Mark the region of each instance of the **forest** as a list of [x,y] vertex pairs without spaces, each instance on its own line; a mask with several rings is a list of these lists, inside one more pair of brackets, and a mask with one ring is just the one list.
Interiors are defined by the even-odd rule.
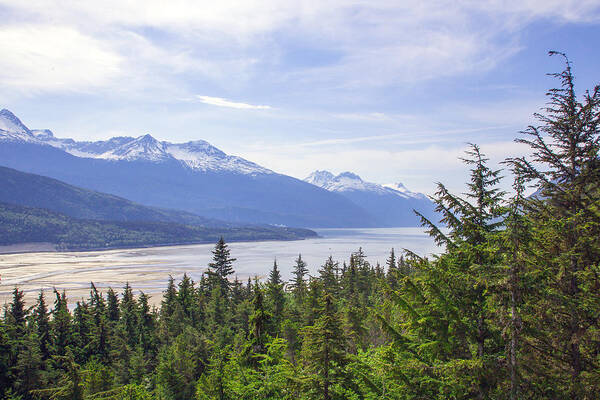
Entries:
[[[503,170],[495,170],[477,145],[471,145],[463,160],[471,175],[462,194],[453,193],[439,182],[434,199],[442,219],[438,223],[422,217],[423,224],[443,250],[436,256],[426,258],[409,250],[392,249],[385,265],[370,265],[359,248],[345,261],[325,260],[315,276],[309,276],[305,262],[298,256],[289,282],[284,282],[275,262],[267,279],[242,282],[235,279],[235,260],[224,240],[218,240],[206,273],[197,283],[185,275],[178,283],[171,278],[158,308],[151,307],[148,296],[127,284],[123,289],[101,292],[91,283],[89,298],[70,307],[64,292],[40,293],[36,304],[24,305],[23,292],[14,287],[13,300],[6,305],[0,325],[0,399],[239,399],[596,399],[600,390],[600,86],[577,95],[568,59],[564,71],[554,74],[559,86],[548,91],[548,104],[535,116],[538,123],[522,131],[515,140],[529,149],[526,155],[505,160]],[[514,189],[507,194],[500,189],[501,179],[510,179]]]
[[211,224],[207,226],[199,225],[186,225],[178,223],[159,221],[114,221],[83,219],[76,218],[46,209],[29,207],[0,202],[0,246],[27,243],[52,243],[58,251],[75,251],[117,248],[127,248],[170,245],[192,243],[213,243],[225,234],[231,241],[279,240],[295,240],[315,236],[315,232],[307,229],[266,225],[235,225],[218,227]]

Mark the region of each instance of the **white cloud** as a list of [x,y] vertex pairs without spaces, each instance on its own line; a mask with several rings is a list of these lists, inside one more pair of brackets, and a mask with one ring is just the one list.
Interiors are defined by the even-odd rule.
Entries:
[[[4,28],[16,35],[10,42],[3,41],[3,66],[13,82],[28,82],[29,87],[49,88],[48,81],[59,83],[50,86],[58,89],[68,86],[77,89],[97,85],[116,87],[132,86],[141,92],[145,90],[142,80],[151,86],[178,86],[175,90],[186,91],[187,81],[174,79],[178,74],[193,73],[210,80],[219,86],[252,85],[257,76],[265,75],[279,83],[304,87],[306,82],[332,88],[388,85],[392,83],[411,83],[491,68],[520,49],[518,32],[533,21],[543,19],[555,23],[599,21],[600,8],[595,0],[492,0],[474,2],[469,0],[406,1],[372,0],[308,0],[300,2],[275,0],[226,0],[215,2],[187,0],[173,0],[167,6],[160,0],[104,0],[101,7],[92,1],[65,0],[58,6],[50,0],[32,0],[24,1],[0,0],[6,12],[15,22],[28,24],[31,28]],[[286,45],[278,42],[280,37],[322,50],[339,52],[339,59],[325,66],[285,67]],[[117,82],[109,79],[121,71],[127,78]],[[49,72],[42,67],[48,64],[65,73]],[[50,23],[56,27],[48,36],[44,34]],[[135,74],[140,68],[149,73],[140,77]],[[75,58],[71,64],[65,61],[69,54]],[[32,58],[22,58],[24,51]],[[128,60],[125,67],[118,60]]]
[[7,26],[0,28],[0,43],[2,43],[2,55],[0,59],[0,86],[14,90],[48,90],[75,91],[86,90],[111,84],[120,76],[123,58],[95,38],[85,35],[70,27],[56,27],[48,25],[28,25],[24,26]]
[[359,121],[370,122],[385,121],[389,121],[393,119],[392,117],[384,113],[378,112],[370,112],[368,113],[336,113],[332,115],[333,117],[345,120]]
[[272,109],[272,107],[267,105],[254,105],[246,103],[238,102],[234,102],[223,98],[217,97],[205,96],[197,95],[196,97],[203,103],[207,104],[221,107],[225,107],[239,109]]

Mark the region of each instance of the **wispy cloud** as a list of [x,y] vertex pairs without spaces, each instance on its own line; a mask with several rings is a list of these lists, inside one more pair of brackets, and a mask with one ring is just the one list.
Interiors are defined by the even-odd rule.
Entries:
[[[404,139],[396,143],[405,145],[438,143],[447,140],[456,142],[455,135],[461,135],[480,132],[499,130],[509,127],[506,125],[502,126],[493,126],[462,129],[440,130],[414,131],[409,131],[405,132],[380,135],[374,135],[345,138],[336,138],[291,144],[283,146],[274,147],[274,149],[278,149],[282,147],[290,147],[294,148],[301,147],[310,147],[333,146],[340,145],[382,141],[394,139]],[[443,138],[448,136],[453,136],[447,139]]]
[[[143,70],[142,80],[155,86],[157,80],[165,80],[164,87],[187,88],[186,73],[224,87],[254,86],[260,80],[260,90],[270,83],[280,88],[314,91],[322,87],[337,88],[380,86],[396,83],[411,83],[490,69],[520,50],[519,33],[527,26],[542,19],[556,23],[592,22],[600,19],[598,0],[488,0],[484,1],[456,0],[390,2],[386,0],[344,0],[295,2],[275,0],[222,1],[209,7],[192,0],[178,0],[166,8],[159,0],[105,0],[106,8],[98,8],[90,2],[67,1],[62,7],[55,7],[50,0],[33,0],[22,2],[0,0],[0,5],[9,17],[1,42],[5,44],[0,62],[0,70],[11,72],[11,82],[27,81],[30,87],[46,89],[49,82],[56,82],[55,90],[88,88],[92,80],[95,87],[103,85],[121,90],[127,85],[147,95],[147,89],[138,79],[140,66]],[[297,47],[337,55],[334,62],[323,64],[317,61],[297,64],[298,57],[289,57],[289,40]],[[82,61],[65,62],[66,55],[84,56]],[[124,75],[124,79],[105,79],[106,74],[111,78],[117,73]],[[56,79],[50,71],[68,71]],[[47,35],[49,21],[56,28]],[[30,27],[22,31],[23,23]]]
[[332,115],[333,117],[346,120],[375,122],[380,121],[390,121],[392,118],[384,113],[378,112],[371,112],[369,113],[336,113]]
[[261,110],[268,109],[272,109],[272,107],[267,105],[256,105],[240,102],[236,102],[228,100],[223,98],[217,97],[205,96],[197,95],[196,97],[203,103],[207,104],[221,107],[225,107],[239,109],[255,109]]

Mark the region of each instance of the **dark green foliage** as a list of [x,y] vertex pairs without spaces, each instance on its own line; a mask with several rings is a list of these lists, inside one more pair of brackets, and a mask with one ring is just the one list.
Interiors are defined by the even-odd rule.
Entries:
[[283,320],[284,316],[283,314],[286,300],[283,288],[284,286],[276,261],[274,261],[273,267],[269,275],[269,279],[267,283],[267,295],[270,312],[272,316],[271,333],[272,336],[278,336],[280,332],[281,324]]
[[249,321],[250,329],[250,338],[253,353],[258,354],[264,354],[266,350],[266,345],[268,338],[268,328],[271,323],[272,314],[265,310],[263,291],[258,284],[254,286],[254,297],[252,303],[253,309],[253,313],[250,317]]
[[23,301],[24,292],[15,287],[13,291],[13,299],[8,310],[6,314],[6,318],[9,323],[9,327],[12,327],[11,334],[15,339],[16,338],[24,334],[25,330],[26,313],[24,299]]
[[209,269],[208,272],[209,280],[211,283],[211,288],[218,287],[220,288],[222,294],[226,294],[229,290],[230,284],[228,279],[234,272],[233,267],[233,263],[236,259],[230,257],[230,251],[222,236],[221,236],[214,249],[212,252],[213,256],[213,261],[208,265]]
[[314,326],[304,327],[304,344],[302,352],[302,359],[306,366],[306,370],[309,375],[306,384],[306,390],[311,398],[318,398],[326,400],[336,398],[344,398],[343,394],[339,393],[337,385],[343,383],[346,378],[345,369],[348,359],[346,353],[346,342],[340,319],[335,308],[334,300],[330,294],[326,293],[322,300],[323,304],[320,317],[316,320]]
[[[569,63],[561,75],[562,88],[549,91],[550,102],[545,115],[537,115],[542,124],[525,131],[534,157],[508,160],[514,174],[514,195],[509,199],[497,188],[501,173],[491,168],[478,147],[472,144],[464,160],[471,172],[464,195],[453,194],[441,183],[434,198],[445,227],[423,218],[431,236],[445,248],[429,260],[409,251],[399,256],[392,250],[386,263],[387,275],[378,263],[371,267],[361,248],[341,265],[330,256],[319,270],[318,277],[308,277],[305,263],[298,257],[287,293],[276,262],[266,282],[229,280],[234,273],[234,262],[223,239],[217,242],[208,274],[195,283],[186,273],[178,284],[170,277],[159,311],[151,309],[148,297],[126,285],[120,299],[111,288],[105,298],[92,283],[89,300],[80,300],[71,313],[65,295],[55,291],[56,299],[50,319],[42,293],[34,307],[26,308],[21,290],[14,288],[12,302],[6,306],[0,324],[0,399],[299,399],[436,399],[595,399],[600,389],[600,132],[600,88],[585,94],[583,102],[577,101]],[[525,197],[526,183],[538,190],[531,198]]]
[[289,240],[310,237],[316,235],[313,231],[297,228],[282,228],[267,226],[212,227],[179,224],[164,222],[130,221],[102,221],[78,219],[43,209],[26,207],[0,202],[0,245],[10,245],[24,243],[50,243],[60,250],[81,250],[166,245],[190,243],[206,243],[215,241],[220,237],[226,236],[231,240]]
[[308,273],[308,269],[306,263],[302,259],[300,253],[295,261],[292,273],[292,278],[288,287],[299,301],[302,301],[302,299],[305,294],[307,286],[305,277]]

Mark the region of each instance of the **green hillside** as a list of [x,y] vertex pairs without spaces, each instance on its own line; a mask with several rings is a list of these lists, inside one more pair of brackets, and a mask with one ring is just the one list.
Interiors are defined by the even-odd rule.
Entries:
[[229,241],[274,240],[292,240],[315,236],[315,232],[305,229],[263,226],[213,227],[188,225],[164,222],[122,221],[104,221],[80,219],[44,209],[27,207],[0,202],[0,245],[9,245],[23,243],[48,242],[56,244],[58,250],[82,250],[124,247],[134,247],[194,243],[215,242],[222,236]]
[[171,222],[183,224],[210,226],[215,227],[229,224],[225,222],[202,217],[188,212],[145,206],[114,195],[94,191],[70,185],[58,180],[39,175],[22,172],[11,168],[0,167],[0,202],[51,210],[76,218],[109,221],[138,221]]

